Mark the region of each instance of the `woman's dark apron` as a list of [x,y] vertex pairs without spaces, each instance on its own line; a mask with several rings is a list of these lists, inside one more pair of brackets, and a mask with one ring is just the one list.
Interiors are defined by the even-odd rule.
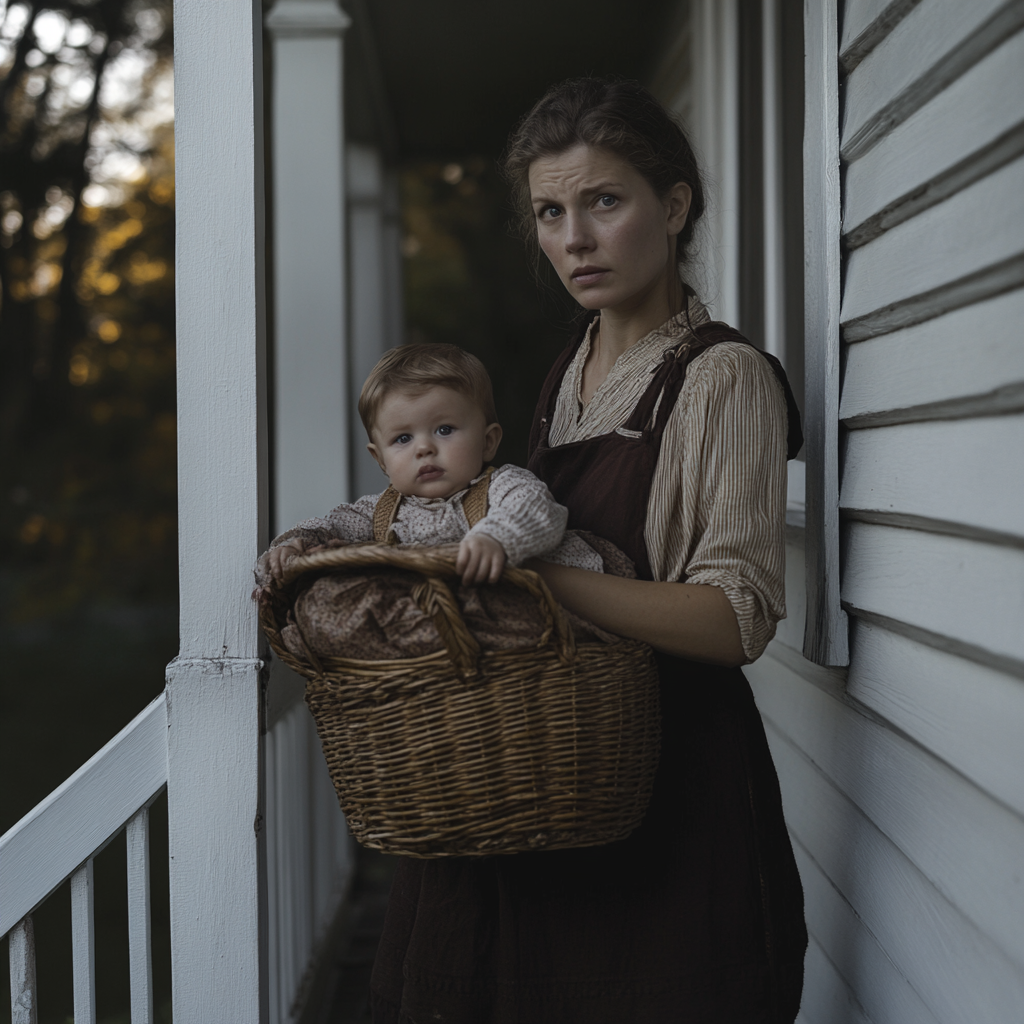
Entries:
[[[372,999],[376,1024],[444,1022],[470,1024],[789,1024],[799,1008],[806,940],[802,892],[783,818],[777,778],[750,689],[741,672],[660,654],[663,748],[652,800],[643,824],[628,839],[605,847],[481,858],[400,861],[373,974]],[[699,342],[668,354],[626,425],[626,430],[551,448],[546,439],[559,387],[577,346],[570,346],[551,369],[537,408],[529,466],[570,510],[569,527],[592,531],[613,541],[635,561],[640,578],[653,578],[643,536],[649,493],[664,430],[682,385],[688,363],[712,343],[743,338],[719,323],[696,329]],[[790,448],[799,447],[799,426],[792,402]],[[773,367],[793,400],[777,361]]]

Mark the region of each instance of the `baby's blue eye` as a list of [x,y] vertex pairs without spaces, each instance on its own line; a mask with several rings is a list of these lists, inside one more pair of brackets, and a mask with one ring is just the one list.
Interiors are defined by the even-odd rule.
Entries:
[[399,444],[405,444],[412,440],[412,436],[408,433],[397,436],[394,443]]
[[438,428],[438,433],[442,436],[448,436],[452,433],[454,428],[449,425],[443,425]]

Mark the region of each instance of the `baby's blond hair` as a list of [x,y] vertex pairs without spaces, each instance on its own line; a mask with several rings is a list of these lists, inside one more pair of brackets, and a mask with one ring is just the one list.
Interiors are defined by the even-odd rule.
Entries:
[[420,393],[434,387],[444,387],[468,397],[477,403],[483,412],[487,424],[498,422],[491,381],[486,369],[478,358],[452,344],[419,343],[396,347],[385,353],[372,370],[362,388],[358,404],[359,415],[370,438],[382,405],[387,396],[395,392]]

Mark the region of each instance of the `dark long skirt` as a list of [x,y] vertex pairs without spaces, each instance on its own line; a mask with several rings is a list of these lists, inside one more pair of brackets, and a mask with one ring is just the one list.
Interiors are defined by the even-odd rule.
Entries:
[[598,848],[478,858],[401,861],[371,982],[376,1024],[506,1024],[789,1024],[798,1012],[806,941],[801,888],[784,822],[777,778],[750,689],[742,673],[659,656],[662,682],[663,752],[651,805],[642,826],[625,841]]

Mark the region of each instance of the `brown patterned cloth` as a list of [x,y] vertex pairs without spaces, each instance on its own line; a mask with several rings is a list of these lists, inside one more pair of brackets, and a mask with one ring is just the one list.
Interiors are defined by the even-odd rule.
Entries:
[[[423,613],[412,596],[421,576],[394,568],[354,573],[336,573],[320,576],[297,594],[281,634],[284,644],[295,656],[308,660],[308,650],[316,655],[375,661],[418,657],[443,650],[444,645],[432,619]],[[496,585],[452,587],[467,626],[485,650],[510,650],[537,646],[544,631],[544,616],[529,594],[503,581]],[[637,577],[633,564],[617,547],[591,533],[575,531],[602,556],[607,573],[628,578]],[[618,638],[574,614],[566,613],[578,642],[614,642]]]

